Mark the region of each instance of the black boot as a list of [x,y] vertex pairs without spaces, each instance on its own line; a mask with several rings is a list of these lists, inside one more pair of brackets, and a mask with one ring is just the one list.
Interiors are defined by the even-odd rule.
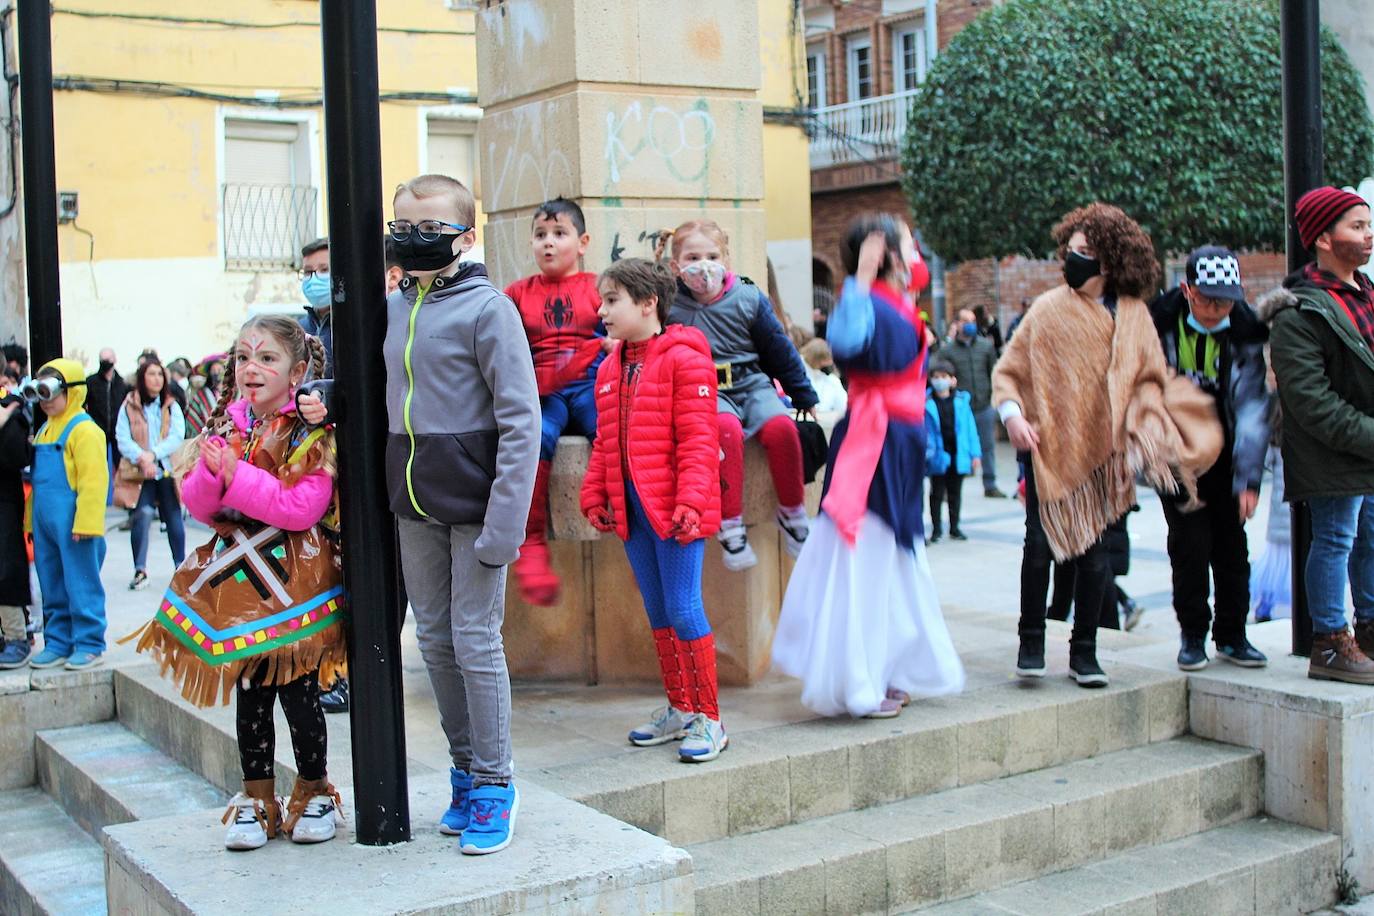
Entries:
[[1021,633],[1016,673],[1019,678],[1043,678],[1046,670],[1044,649],[1045,643],[1044,631],[1037,633]]
[[1095,640],[1070,640],[1070,673],[1079,686],[1087,688],[1099,688],[1108,686],[1108,678],[1096,659],[1096,649]]

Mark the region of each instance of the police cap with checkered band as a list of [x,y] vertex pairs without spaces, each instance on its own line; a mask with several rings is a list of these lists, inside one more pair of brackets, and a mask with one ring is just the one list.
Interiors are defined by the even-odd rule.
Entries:
[[1187,284],[1208,298],[1243,302],[1246,297],[1242,286],[1238,259],[1232,251],[1220,246],[1204,246],[1193,251],[1188,257],[1185,274]]

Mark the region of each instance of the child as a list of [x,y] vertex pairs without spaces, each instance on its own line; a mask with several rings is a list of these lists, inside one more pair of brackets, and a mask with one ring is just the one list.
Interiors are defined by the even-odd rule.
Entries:
[[961,691],[965,676],[941,614],[922,539],[922,490],[926,447],[924,417],[926,335],[908,290],[922,285],[924,270],[907,227],[893,216],[873,214],[858,218],[847,230],[840,253],[850,275],[829,321],[828,336],[836,359],[850,379],[850,409],[833,433],[821,512],[788,584],[772,652],[776,667],[803,681],[802,703],[822,715],[896,717],[913,692],[935,695]]
[[624,541],[653,631],[668,701],[646,724],[629,732],[629,742],[643,747],[684,739],[678,757],[688,763],[715,759],[729,744],[718,710],[715,643],[702,603],[701,580],[705,541],[720,525],[719,469],[715,374],[709,345],[699,330],[678,326],[664,327],[676,287],[666,267],[640,258],[615,262],[600,278],[601,318],[610,337],[621,342],[601,366],[597,378],[599,428],[581,495],[582,511],[599,531],[614,532]]
[[30,571],[24,536],[24,494],[23,471],[30,463],[29,425],[21,397],[0,380],[0,670],[20,668],[28,661],[30,650],[26,628],[25,611],[31,600]]
[[980,469],[982,453],[969,392],[958,390],[955,367],[949,360],[937,359],[930,366],[930,392],[934,395],[926,400],[926,435],[937,447],[932,450],[936,458],[926,469],[931,481],[930,508],[932,527],[929,543],[938,543],[943,535],[941,519],[942,504],[948,501],[951,539],[961,541],[968,540],[959,527],[963,479]]
[[420,651],[427,667],[452,758],[452,801],[441,821],[441,832],[461,836],[460,849],[465,854],[497,853],[511,843],[520,799],[512,780],[510,686],[501,633],[505,603],[505,567],[516,559],[524,536],[537,467],[540,420],[538,389],[519,313],[510,299],[488,281],[483,265],[458,260],[474,245],[475,200],[465,185],[447,176],[425,175],[399,186],[394,198],[395,220],[389,224],[399,261],[408,275],[388,302],[388,328],[384,346],[389,424],[387,468],[392,510],[397,514],[405,586],[415,614]]
[[[217,532],[176,573],[154,618],[139,631],[138,651],[151,653],[181,688],[183,696],[200,707],[227,701],[233,687],[243,788],[228,804],[225,846],[232,851],[258,849],[281,830],[298,843],[318,843],[334,838],[341,802],[326,773],[327,732],[319,698],[320,685],[344,660],[343,589],[334,519],[333,437],[324,430],[310,431],[294,410],[293,391],[307,376],[324,372],[324,345],[288,316],[260,316],[250,319],[238,333],[221,399],[184,459],[183,497],[191,515]],[[289,725],[298,775],[283,818],[280,799],[274,795],[274,705],[279,699]]]
[[816,412],[842,412],[847,408],[848,400],[847,391],[835,371],[834,360],[829,346],[823,338],[815,337],[800,347],[799,351],[807,366],[809,380],[818,397]]
[[597,316],[600,303],[594,274],[579,271],[579,262],[590,242],[581,208],[575,203],[560,197],[540,205],[532,221],[531,245],[539,272],[510,285],[505,292],[517,305],[531,349],[542,414],[540,458],[524,543],[514,567],[523,601],[547,607],[559,602],[560,581],[551,567],[547,541],[549,477],[558,439],[567,428],[592,438],[596,435],[597,416],[594,380],[606,338]]
[[45,419],[33,442],[31,520],[35,549],[34,559],[43,600],[45,648],[30,659],[29,665],[36,670],[64,666],[69,670],[83,670],[100,664],[105,650],[105,593],[99,577],[106,550],[104,535],[104,510],[109,483],[105,434],[83,410],[86,388],[83,367],[73,360],[57,359],[46,364],[24,388],[25,400],[36,401]]
[[769,299],[751,282],[730,272],[727,234],[712,220],[696,220],[685,223],[659,241],[659,256],[671,240],[671,268],[680,282],[668,322],[699,328],[710,345],[717,372],[719,441],[723,454],[721,462],[722,523],[718,535],[727,569],[739,571],[758,563],[743,522],[743,441],[757,434],[765,448],[779,504],[776,518],[787,553],[796,558],[808,536],[809,522],[805,509],[802,453],[799,436],[790,412],[773,387],[776,377],[797,410],[810,411],[819,401],[808,379],[803,362],[775,315]]

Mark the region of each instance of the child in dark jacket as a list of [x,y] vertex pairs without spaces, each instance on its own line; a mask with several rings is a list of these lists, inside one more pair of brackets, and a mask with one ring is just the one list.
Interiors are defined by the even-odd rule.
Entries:
[[595,527],[623,538],[652,628],[668,701],[648,722],[628,733],[631,744],[650,746],[685,738],[678,754],[685,763],[715,759],[728,744],[718,708],[715,643],[702,603],[701,582],[705,540],[720,527],[719,450],[716,417],[716,383],[710,348],[700,331],[679,326],[663,328],[676,286],[664,266],[638,258],[615,262],[600,278],[601,316],[609,336],[621,342],[603,363],[597,375],[598,432],[581,494],[581,509]]
[[22,472],[30,462],[29,425],[22,397],[0,383],[0,670],[18,668],[27,663],[30,651],[26,628],[25,611],[30,602],[30,572],[24,537],[24,509],[25,501]]
[[957,378],[954,365],[946,359],[935,359],[930,366],[930,396],[926,402],[927,435],[929,451],[934,453],[934,459],[928,463],[927,472],[931,482],[930,509],[932,524],[929,542],[938,543],[944,534],[941,519],[942,504],[948,501],[951,539],[962,541],[968,539],[959,528],[963,479],[980,468],[982,452],[969,392],[957,390]]

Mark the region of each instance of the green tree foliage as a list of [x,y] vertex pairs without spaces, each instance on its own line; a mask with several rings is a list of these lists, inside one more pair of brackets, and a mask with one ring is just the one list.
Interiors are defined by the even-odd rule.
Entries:
[[[1277,0],[1013,0],[979,17],[955,38],[937,60],[912,108],[903,154],[905,189],[918,225],[934,251],[955,260],[1022,254],[1041,258],[1050,248],[1049,229],[1065,211],[1096,199],[1117,204],[1152,234],[1157,250],[1176,253],[1210,241],[1238,248],[1282,250],[1284,242],[1280,35]],[[1374,172],[1374,134],[1360,77],[1331,31],[1322,30],[1325,173],[1329,183],[1352,186]]]

